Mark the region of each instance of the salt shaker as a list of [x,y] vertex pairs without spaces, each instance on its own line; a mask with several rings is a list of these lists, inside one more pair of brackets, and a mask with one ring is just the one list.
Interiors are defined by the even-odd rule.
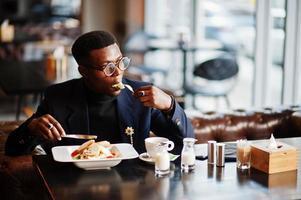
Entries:
[[155,174],[159,176],[165,175],[170,173],[170,159],[168,151],[169,150],[168,143],[165,143],[163,142],[157,145],[158,150],[155,159]]
[[215,164],[216,148],[216,141],[213,140],[209,140],[208,143],[208,164]]
[[194,144],[196,140],[197,139],[191,138],[184,138],[183,141],[183,148],[181,154],[181,167],[182,171],[187,172],[193,171],[195,168],[195,157]]

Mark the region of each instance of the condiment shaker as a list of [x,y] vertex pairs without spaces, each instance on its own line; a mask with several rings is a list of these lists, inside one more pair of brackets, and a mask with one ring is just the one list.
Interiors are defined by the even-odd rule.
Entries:
[[223,167],[225,163],[225,144],[223,143],[217,143],[216,146],[216,166],[219,167]]
[[213,140],[209,140],[208,143],[208,164],[215,164],[216,152],[216,141]]

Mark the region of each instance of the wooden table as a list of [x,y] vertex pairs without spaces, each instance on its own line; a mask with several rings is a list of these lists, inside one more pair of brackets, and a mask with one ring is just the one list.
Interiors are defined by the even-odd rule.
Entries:
[[[195,171],[189,174],[181,173],[178,162],[172,163],[170,176],[159,178],[154,175],[154,166],[143,162],[138,159],[123,161],[118,165],[110,170],[103,170],[85,171],[78,168],[71,164],[54,162],[51,156],[33,156],[33,164],[37,173],[41,179],[50,199],[129,199],[133,200],[138,199],[202,199],[200,198],[212,199],[301,199],[301,180],[300,163],[298,170],[291,171],[269,175],[253,169],[245,171],[237,171],[235,162],[227,162],[224,168],[207,165],[207,161],[197,161]],[[278,139],[299,148],[301,147],[301,137],[300,138]],[[40,182],[35,181],[40,191],[42,190]],[[41,195],[36,198],[41,199],[46,196]],[[299,161],[301,156],[299,155]]]

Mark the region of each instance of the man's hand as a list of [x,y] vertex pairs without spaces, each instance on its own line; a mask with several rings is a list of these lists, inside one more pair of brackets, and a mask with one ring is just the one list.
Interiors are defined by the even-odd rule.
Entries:
[[144,106],[151,107],[164,111],[169,110],[172,105],[172,100],[171,96],[167,94],[158,88],[154,86],[150,85],[146,86],[145,86],[138,88],[139,89],[135,90],[134,95],[136,97],[141,101]]
[[64,130],[58,121],[48,114],[47,114],[35,119],[34,119],[29,123],[28,127],[31,133],[35,135],[40,136],[47,140],[55,141],[57,140],[61,140],[61,136],[65,135],[65,131]]

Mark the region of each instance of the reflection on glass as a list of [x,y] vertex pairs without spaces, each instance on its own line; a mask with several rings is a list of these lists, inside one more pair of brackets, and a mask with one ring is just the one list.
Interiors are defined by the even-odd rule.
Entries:
[[243,184],[242,185],[246,183],[250,180],[250,172],[251,170],[249,169],[245,170],[241,170],[237,168],[236,173],[237,171],[237,177],[239,184]]
[[188,195],[189,193],[189,189],[192,187],[190,187],[193,183],[192,184],[192,180],[195,175],[194,173],[182,173],[181,176],[181,180],[183,185],[184,195]]
[[213,178],[214,174],[214,167],[216,166],[208,164],[207,167],[207,177],[209,178]]
[[[104,170],[102,174],[102,178],[100,179],[96,177],[99,175],[99,171],[96,170],[92,171],[84,171],[78,175],[80,176],[74,177],[74,184],[75,182],[77,186],[82,186],[82,190],[81,192],[85,193],[91,197],[101,194],[102,198],[109,199],[113,197],[118,198],[114,192],[115,191],[120,189],[120,185],[116,184],[116,182],[121,182],[122,179],[119,174],[115,169],[110,169],[112,170]],[[83,187],[87,185],[93,185],[90,187]]]
[[225,168],[223,167],[216,167],[216,180],[218,181],[222,181],[224,177],[224,172]]
[[168,199],[169,194],[170,182],[170,178],[168,177],[160,177],[162,178],[157,178],[157,182],[156,189],[158,196],[159,194],[159,199]]

